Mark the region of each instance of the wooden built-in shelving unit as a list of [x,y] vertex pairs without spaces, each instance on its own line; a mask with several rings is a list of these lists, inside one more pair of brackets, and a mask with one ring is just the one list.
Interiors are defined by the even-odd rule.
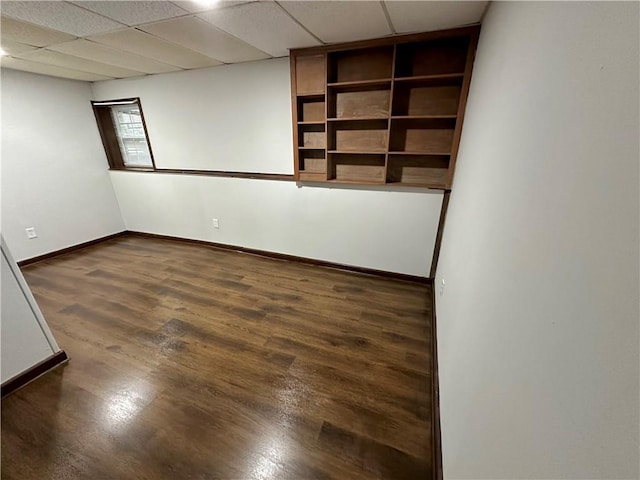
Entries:
[[294,137],[295,179],[301,181],[414,186],[447,189],[451,186],[479,29],[479,25],[459,29],[400,36],[346,44],[291,50]]

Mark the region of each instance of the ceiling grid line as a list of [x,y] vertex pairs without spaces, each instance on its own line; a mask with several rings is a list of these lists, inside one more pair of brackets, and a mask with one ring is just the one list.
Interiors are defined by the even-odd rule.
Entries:
[[394,26],[391,18],[384,0],[380,0],[380,3],[392,34],[393,35],[397,34],[397,32]]
[[[134,32],[138,34],[150,37],[156,42],[160,44],[166,44],[173,48],[183,50],[192,56],[199,56],[216,63],[201,67],[194,67],[188,68],[168,62],[170,65],[174,65],[178,67],[187,69],[198,68],[205,68],[208,66],[215,66],[223,64],[221,61],[212,57],[196,51],[167,39],[155,35],[149,32],[144,31],[137,27],[132,27],[124,31],[118,32],[112,32],[95,36],[88,37],[88,40],[91,40],[99,44],[110,46],[123,51],[123,48],[113,45],[114,42],[110,43],[103,41],[99,41],[97,37],[105,37],[114,33],[118,33],[123,34],[129,32]],[[149,56],[149,58],[157,59],[157,58]]]
[[[216,56],[211,57],[225,63],[239,63],[243,61],[250,61],[268,58],[272,58],[267,53],[232,35],[216,27],[198,16],[195,16],[188,19],[195,21],[188,27],[178,28],[178,30],[166,31],[175,27],[175,22],[186,20],[186,18],[174,19],[147,25],[140,29],[145,32],[166,40],[170,40],[169,36],[173,36],[173,42],[207,56],[212,55],[204,49],[219,48],[219,44],[227,40],[225,37],[231,38],[231,43],[237,42],[236,47],[255,50],[259,55],[244,56],[239,62],[227,61],[223,58]],[[195,47],[191,45],[193,39],[192,35],[209,35],[218,38],[205,45]],[[208,32],[201,29],[202,25],[208,28]]]
[[[17,57],[19,58],[31,61],[38,61],[33,58],[35,55],[37,58],[39,52],[47,52],[53,54],[54,58],[62,56],[70,57],[72,62],[74,59],[91,64],[96,64],[96,70],[85,70],[83,66],[75,66],[71,67],[63,64],[57,64],[42,60],[39,62],[46,64],[75,70],[86,73],[89,73],[106,76],[114,78],[127,78],[146,75],[144,72],[118,66],[119,65],[111,65],[101,62],[97,62],[73,55],[54,51],[45,48],[35,51],[27,52]],[[112,73],[105,73],[104,70],[110,68],[120,71],[120,74]],[[121,75],[126,71],[134,75]],[[102,68],[103,72],[97,71]]]
[[321,44],[325,44],[325,42],[317,36],[302,23],[299,21],[292,15],[281,5],[281,1],[275,0],[274,1],[274,3],[290,18],[297,24],[313,37]]
[[[272,56],[258,47],[253,45],[242,39],[220,28],[204,19],[199,14],[195,16],[218,31],[230,36],[231,37],[240,42],[248,45],[252,47],[271,58]],[[240,5],[236,5],[227,8],[232,8]]]
[[2,1],[0,7],[3,15],[20,21],[51,29],[78,37],[82,37],[97,32],[114,30],[126,26],[113,19],[85,9],[66,1]]
[[1,63],[2,67],[85,81],[98,81],[116,78],[126,78],[202,68],[287,56],[289,50],[393,35],[458,27],[481,21],[490,1],[443,1],[369,0],[353,1],[281,0],[218,0],[215,4],[203,5],[196,0],[143,0],[109,1],[64,0],[56,2],[0,0],[0,17],[2,24],[1,38],[5,56]]
[[[140,22],[126,23],[119,19],[96,10],[91,9],[88,5],[97,5],[105,3],[105,0],[99,1],[91,0],[87,1],[79,0],[74,1],[64,0],[64,1],[78,7],[111,20],[121,23],[124,27],[129,28],[138,25],[144,24],[149,22]],[[172,2],[155,1],[150,3],[156,5],[171,5],[175,8],[185,13],[176,15],[170,15],[170,16],[156,19],[160,21],[187,15],[191,13]],[[149,0],[143,0],[141,1],[127,1],[122,3],[128,6],[134,5],[149,4]],[[123,0],[106,0],[106,4],[121,4]]]
[[[107,51],[112,50],[120,53],[123,59],[127,57],[137,57],[138,61],[144,61],[154,63],[162,64],[162,66],[176,68],[182,70],[180,67],[129,52],[122,51],[121,49],[114,48],[91,40],[87,38],[80,38],[80,39],[69,42],[49,46],[45,49],[80,58],[84,58],[88,60],[92,60],[94,59],[78,55],[78,52],[72,53],[68,51],[64,51],[65,47],[60,51],[60,47],[65,45],[76,44],[83,42],[94,45]],[[126,68],[132,69],[131,68],[109,60],[99,60],[100,63],[117,67]],[[152,74],[154,73],[147,72],[140,70],[143,74]],[[161,71],[155,73],[169,73],[170,71],[163,72]],[[49,47],[58,47],[56,48],[51,48]]]
[[79,8],[88,12],[94,15],[97,15],[111,21],[118,23],[123,26],[121,27],[126,29],[127,25],[119,21],[105,15],[101,14],[98,12],[93,11],[86,8],[82,5],[78,4],[65,0],[61,3],[64,3],[70,5],[70,6]]

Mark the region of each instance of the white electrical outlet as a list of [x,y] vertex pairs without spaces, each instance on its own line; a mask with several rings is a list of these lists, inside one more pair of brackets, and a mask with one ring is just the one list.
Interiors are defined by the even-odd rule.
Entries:
[[213,221],[213,226],[215,229],[219,229],[220,228],[219,221],[218,219],[214,218]]
[[443,279],[441,279],[440,291],[439,292],[439,293],[441,297],[444,293],[445,284],[445,280]]
[[37,238],[37,235],[34,227],[30,227],[25,229],[26,233],[28,239],[32,239]]

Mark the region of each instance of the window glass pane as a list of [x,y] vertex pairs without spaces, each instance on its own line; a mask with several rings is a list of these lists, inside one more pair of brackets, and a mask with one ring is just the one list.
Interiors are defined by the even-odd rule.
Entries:
[[112,107],[112,116],[120,148],[125,166],[136,166],[151,167],[153,166],[145,134],[139,107],[136,105],[121,105]]

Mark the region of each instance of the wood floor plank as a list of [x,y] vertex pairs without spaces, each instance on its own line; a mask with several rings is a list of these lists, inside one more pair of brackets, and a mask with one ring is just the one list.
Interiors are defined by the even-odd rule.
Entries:
[[370,276],[175,241],[124,235],[91,247],[29,265],[22,270],[58,342],[72,358],[67,366],[42,377],[2,401],[2,479],[150,479],[427,479],[433,476],[433,357],[430,286]]

